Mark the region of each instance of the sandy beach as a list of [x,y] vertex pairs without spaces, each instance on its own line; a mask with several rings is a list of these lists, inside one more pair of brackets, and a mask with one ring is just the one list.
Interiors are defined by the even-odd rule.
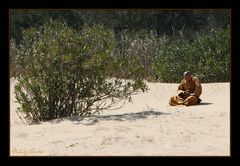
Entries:
[[168,102],[170,97],[176,94],[178,84],[160,83],[147,83],[149,89],[148,93],[143,93],[133,96],[132,102],[117,110],[105,111],[101,114],[85,118],[75,117],[58,119],[37,124],[24,124],[19,118],[16,113],[16,109],[19,105],[15,102],[14,89],[15,80],[11,80],[10,93],[10,156],[230,156],[230,83],[202,83],[203,92],[201,96],[202,102],[200,105],[187,107],[183,106],[169,106]]

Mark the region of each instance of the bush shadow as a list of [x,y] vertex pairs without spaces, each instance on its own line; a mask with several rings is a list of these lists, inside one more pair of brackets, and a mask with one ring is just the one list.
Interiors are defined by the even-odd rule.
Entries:
[[102,121],[135,121],[139,119],[145,119],[151,116],[158,116],[163,115],[167,115],[170,113],[166,113],[157,111],[149,110],[151,111],[145,111],[133,113],[128,113],[112,115],[94,115],[87,117],[80,117],[78,116],[66,118],[71,121],[72,121],[76,124],[91,125],[95,124]]

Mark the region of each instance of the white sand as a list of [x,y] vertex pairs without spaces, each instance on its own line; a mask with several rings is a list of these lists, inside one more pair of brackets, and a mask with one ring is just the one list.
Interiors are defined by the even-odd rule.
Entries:
[[177,84],[155,83],[147,83],[150,89],[149,92],[133,96],[133,102],[126,104],[122,109],[111,111],[106,111],[102,114],[87,118],[82,119],[78,117],[59,119],[39,124],[29,125],[24,125],[15,112],[17,105],[14,101],[15,100],[13,91],[14,81],[11,79],[11,102],[10,109],[11,113],[10,134],[10,156],[230,156],[230,83],[216,83],[202,84],[203,89],[203,93],[201,97],[203,104],[189,107],[182,106],[173,107],[168,105],[168,101],[171,96],[176,94]]

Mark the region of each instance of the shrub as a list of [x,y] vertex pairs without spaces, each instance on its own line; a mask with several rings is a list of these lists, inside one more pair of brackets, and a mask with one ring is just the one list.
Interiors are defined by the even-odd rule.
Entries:
[[[91,27],[84,25],[81,32],[78,32],[57,21],[52,21],[40,27],[33,27],[23,31],[23,40],[17,48],[16,63],[22,66],[23,72],[17,74],[17,82],[15,89],[17,102],[20,104],[19,111],[25,113],[27,120],[37,121],[48,120],[56,118],[79,115],[82,116],[98,113],[103,110],[112,108],[122,100],[130,101],[132,95],[138,93],[140,89],[143,91],[148,90],[145,84],[139,76],[129,80],[123,80],[115,74],[120,71],[120,65],[112,56],[115,45],[112,31],[98,25]],[[129,70],[132,76],[137,71]]]
[[196,40],[192,45],[196,51],[195,52],[195,57],[194,55],[195,61],[194,60],[195,69],[195,73],[199,75],[203,82],[209,82],[230,81],[230,57],[231,57],[230,53],[231,47],[230,28],[226,28],[228,29],[212,30],[212,32],[208,35],[203,35]]
[[161,53],[160,53],[155,57],[153,65],[154,72],[157,78],[162,82],[179,82],[179,78],[181,78],[183,72],[187,70],[191,71],[200,78],[201,82],[209,82],[230,81],[230,28],[220,30],[214,30],[209,34],[205,34],[201,35],[196,39],[192,42],[190,42],[183,40],[168,41],[163,48]]

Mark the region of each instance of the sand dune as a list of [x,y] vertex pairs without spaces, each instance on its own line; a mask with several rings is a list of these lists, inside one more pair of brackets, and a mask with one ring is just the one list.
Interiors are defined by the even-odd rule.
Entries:
[[230,83],[214,83],[202,84],[203,92],[201,96],[202,102],[200,105],[188,107],[182,106],[173,107],[168,105],[168,101],[171,96],[175,95],[178,84],[156,83],[148,83],[149,88],[149,92],[133,96],[133,102],[127,104],[122,108],[118,110],[106,111],[101,114],[86,118],[74,117],[54,120],[31,125],[24,125],[16,113],[17,104],[15,101],[13,89],[15,81],[11,79],[10,102],[10,156],[230,156]]

